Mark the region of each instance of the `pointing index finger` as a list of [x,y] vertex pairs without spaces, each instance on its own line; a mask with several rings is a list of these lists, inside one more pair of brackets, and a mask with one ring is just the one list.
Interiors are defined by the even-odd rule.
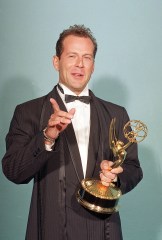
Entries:
[[50,101],[52,105],[53,110],[55,111],[59,111],[60,109],[58,104],[55,99],[51,98],[50,97]]

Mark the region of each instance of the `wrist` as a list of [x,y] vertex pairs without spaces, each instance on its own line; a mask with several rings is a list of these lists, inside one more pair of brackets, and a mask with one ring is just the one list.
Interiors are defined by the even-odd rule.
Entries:
[[48,136],[46,132],[47,128],[47,126],[44,130],[43,128],[43,132],[45,143],[45,144],[50,145],[54,144],[55,142],[55,138],[52,138]]

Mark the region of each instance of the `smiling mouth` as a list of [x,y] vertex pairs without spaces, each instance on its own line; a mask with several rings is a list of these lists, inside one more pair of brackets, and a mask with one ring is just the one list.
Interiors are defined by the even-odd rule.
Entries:
[[73,73],[71,74],[75,77],[83,77],[84,75],[80,73]]

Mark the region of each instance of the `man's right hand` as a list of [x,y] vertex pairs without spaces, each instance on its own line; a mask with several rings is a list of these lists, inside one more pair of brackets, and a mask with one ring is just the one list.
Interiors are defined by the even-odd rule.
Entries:
[[[73,108],[68,112],[67,112],[60,110],[60,108],[57,102],[52,98],[51,97],[50,101],[52,105],[53,110],[53,114],[51,115],[49,121],[48,119],[48,123],[47,128],[45,134],[46,132],[47,137],[54,140],[58,137],[59,133],[66,129],[66,127],[70,124],[73,117],[75,113],[75,109]],[[46,141],[45,143],[47,144],[51,144],[50,142]]]

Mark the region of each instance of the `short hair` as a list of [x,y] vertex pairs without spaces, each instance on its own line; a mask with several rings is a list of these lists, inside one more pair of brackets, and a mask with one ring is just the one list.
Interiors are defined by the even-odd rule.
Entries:
[[65,38],[71,35],[80,37],[89,38],[92,42],[94,46],[94,48],[93,57],[95,58],[97,50],[97,42],[93,35],[93,34],[89,28],[87,28],[83,25],[78,25],[74,24],[76,25],[71,26],[67,29],[63,30],[62,34],[61,32],[59,38],[57,41],[56,46],[56,55],[60,58],[61,55],[63,51],[63,42]]

